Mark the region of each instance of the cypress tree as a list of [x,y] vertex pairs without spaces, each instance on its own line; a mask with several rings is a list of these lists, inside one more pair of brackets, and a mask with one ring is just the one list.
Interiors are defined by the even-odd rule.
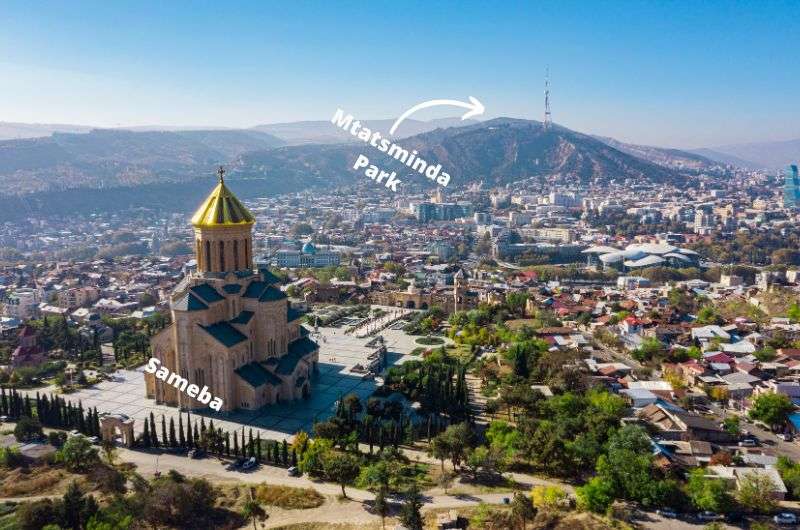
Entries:
[[162,413],[161,422],[161,441],[163,446],[167,446],[169,442],[166,426],[166,421],[164,416]]
[[78,429],[82,434],[86,434],[87,430],[86,429],[86,422],[84,414],[84,410],[82,406],[82,402],[80,400],[77,411]]
[[234,449],[233,447],[234,453],[234,455],[238,458],[240,455],[239,444],[238,440],[239,440],[238,436],[234,433],[233,439]]
[[172,418],[171,416],[169,424],[169,442],[171,447],[174,448],[178,446],[178,443],[176,437],[175,425],[173,416]]
[[282,445],[282,451],[281,456],[283,465],[287,465],[288,461],[288,445],[286,439],[284,439]]
[[294,448],[291,451],[291,458],[292,466],[296,467],[298,464],[297,454]]
[[8,402],[4,386],[0,390],[0,411],[2,411],[2,415],[9,416],[9,411]]
[[231,457],[230,437],[229,432],[225,431],[225,453],[227,457]]
[[249,429],[248,444],[248,456],[251,457],[255,456],[254,444],[254,440],[252,430],[252,428]]
[[94,431],[95,431],[94,435],[99,437],[101,434],[101,429],[98,410],[97,411],[97,407],[94,407]]
[[258,462],[262,462],[262,452],[261,441],[260,432],[257,433],[256,446],[256,458]]
[[182,420],[182,413],[179,412],[178,433],[178,443],[181,448],[186,448],[186,440]]
[[25,416],[31,418],[33,417],[32,404],[29,395],[25,395]]
[[244,428],[243,426],[241,433],[241,445],[242,457],[246,456],[246,451],[247,445],[245,439],[245,435]]
[[277,441],[273,441],[273,463],[278,464],[280,460],[280,450],[279,445]]
[[150,430],[151,444],[154,448],[159,446],[159,441],[157,437],[156,427],[154,418],[154,414],[151,410],[149,419],[150,423]]
[[194,443],[195,447],[199,447],[201,443],[201,439],[199,434],[198,427],[197,423],[195,421],[194,428],[194,435],[193,433]]
[[150,423],[145,420],[144,425],[144,429],[142,441],[145,448],[147,448],[151,447],[152,443],[152,442],[150,435],[149,424]]
[[187,418],[186,435],[187,443],[187,447],[189,448],[193,448],[194,446],[194,438],[192,432],[192,427],[188,415]]

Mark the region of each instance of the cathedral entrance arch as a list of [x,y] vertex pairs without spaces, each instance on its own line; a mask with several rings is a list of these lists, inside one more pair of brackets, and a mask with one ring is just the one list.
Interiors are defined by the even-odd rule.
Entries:
[[413,300],[409,300],[405,302],[405,307],[408,309],[415,309],[416,307],[415,303]]
[[113,443],[118,433],[121,435],[124,444],[128,447],[132,447],[134,442],[134,419],[122,414],[115,414],[105,413],[100,415],[101,436],[104,441],[109,441]]
[[428,304],[425,302],[424,302],[420,305],[420,309],[425,310],[429,309],[428,308]]

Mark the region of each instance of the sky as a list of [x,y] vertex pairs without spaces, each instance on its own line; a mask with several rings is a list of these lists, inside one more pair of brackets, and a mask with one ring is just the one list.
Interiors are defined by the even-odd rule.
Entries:
[[[272,2],[90,1],[52,2],[4,0],[0,13],[0,121],[84,124],[104,127],[155,125],[248,127],[264,123],[329,119],[338,106],[362,119],[395,118],[417,103],[433,99],[478,99],[486,106],[486,118],[505,116],[542,120],[544,72],[550,70],[553,121],[570,128],[634,143],[687,148],[800,138],[800,1],[596,1],[458,2],[414,1],[292,1]],[[414,114],[418,120],[461,115],[456,108],[439,107]]]

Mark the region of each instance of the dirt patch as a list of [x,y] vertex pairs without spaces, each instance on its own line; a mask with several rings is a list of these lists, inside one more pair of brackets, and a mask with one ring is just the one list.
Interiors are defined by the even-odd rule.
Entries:
[[[337,523],[299,523],[273,527],[273,530],[377,530],[381,528],[381,523],[349,524],[345,523],[341,524]],[[386,528],[391,528],[387,520]]]
[[46,466],[14,469],[0,473],[0,497],[19,497],[31,495],[45,495],[59,493],[64,489],[60,487],[62,482],[66,482],[72,475],[61,469],[53,468]]
[[250,498],[251,493],[259,503],[268,506],[282,508],[287,510],[308,509],[318,508],[324,504],[326,499],[323,495],[311,488],[300,488],[285,486],[265,484],[261,484],[251,487],[237,485],[225,486],[220,486],[221,496],[218,504],[222,507],[234,510],[239,510],[246,500]]

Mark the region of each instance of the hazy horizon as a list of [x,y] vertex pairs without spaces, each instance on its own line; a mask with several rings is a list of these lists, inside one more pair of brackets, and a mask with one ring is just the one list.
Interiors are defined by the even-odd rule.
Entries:
[[[774,1],[751,3],[721,2],[559,2],[499,5],[467,2],[376,4],[307,2],[303,3],[240,2],[234,5],[159,3],[45,2],[36,5],[11,0],[0,15],[4,28],[0,45],[7,53],[0,63],[0,122],[70,124],[104,127],[250,127],[263,124],[326,120],[338,106],[364,119],[391,119],[425,99],[477,97],[486,107],[485,119],[502,116],[542,120],[544,71],[550,67],[553,121],[572,129],[632,143],[681,148],[696,148],[800,138],[800,72],[796,67],[800,39],[793,39],[788,24],[800,14],[800,3]],[[420,121],[459,115],[450,107],[415,114]]]

